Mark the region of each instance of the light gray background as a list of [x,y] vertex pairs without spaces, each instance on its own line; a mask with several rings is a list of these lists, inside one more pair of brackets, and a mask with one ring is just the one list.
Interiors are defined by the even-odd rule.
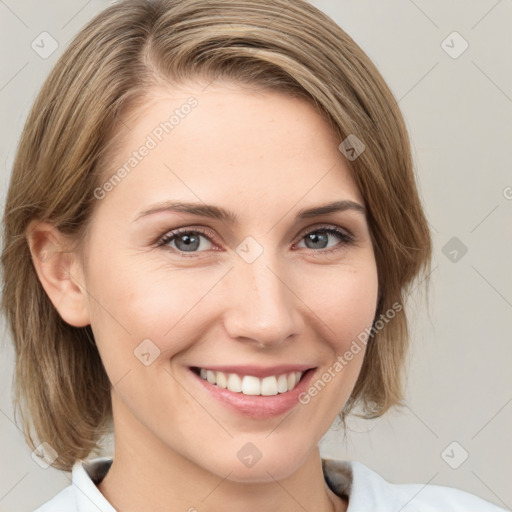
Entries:
[[[323,10],[353,37],[377,65],[399,102],[411,134],[419,181],[435,243],[430,311],[422,299],[413,301],[412,347],[407,397],[409,407],[374,421],[352,421],[349,439],[344,442],[341,432],[331,431],[321,444],[322,456],[359,460],[393,482],[415,482],[447,485],[467,490],[510,510],[512,506],[512,440],[512,388],[510,323],[512,310],[512,239],[511,235],[512,205],[512,143],[511,1],[502,0],[458,1],[394,0],[316,0],[311,2]],[[17,141],[29,108],[46,75],[69,41],[88,20],[108,4],[103,0],[22,1],[0,0],[0,115],[2,120],[0,142],[2,209]],[[3,319],[0,391],[1,458],[0,463],[0,511],[28,512],[69,484],[69,474],[42,468],[34,462],[12,415],[11,390],[13,355]],[[53,54],[44,60],[30,46],[43,31],[49,32],[59,45]],[[452,36],[442,43],[455,30],[470,46],[455,59],[443,49],[451,45],[451,52],[459,52],[464,41]],[[446,244],[455,236],[459,247]],[[456,469],[451,468],[461,463],[466,452],[470,456]],[[468,249],[462,256],[461,243]]]

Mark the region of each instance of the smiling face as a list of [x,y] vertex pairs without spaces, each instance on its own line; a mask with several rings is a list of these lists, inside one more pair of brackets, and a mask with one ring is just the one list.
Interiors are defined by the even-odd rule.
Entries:
[[[125,444],[135,454],[157,453],[163,458],[181,458],[220,477],[241,481],[268,481],[289,476],[304,463],[345,403],[357,379],[365,350],[361,350],[340,371],[332,371],[339,355],[343,355],[360,332],[371,326],[375,314],[378,288],[376,264],[362,198],[328,124],[307,102],[275,92],[258,92],[227,83],[214,83],[207,88],[195,83],[173,90],[155,89],[142,110],[127,121],[128,129],[106,179],[125,164],[125,171],[101,189],[85,247],[83,283],[87,291],[89,317],[101,358],[111,382],[117,447]],[[330,368],[331,378],[307,404],[298,401]],[[305,211],[332,203],[341,203],[329,213]],[[183,204],[192,202],[199,209],[194,212]]]

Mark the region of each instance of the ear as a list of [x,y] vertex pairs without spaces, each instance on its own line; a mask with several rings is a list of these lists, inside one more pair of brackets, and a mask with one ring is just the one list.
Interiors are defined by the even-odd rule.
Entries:
[[85,288],[83,268],[78,254],[70,250],[70,243],[59,230],[49,223],[37,221],[32,221],[26,231],[26,235],[34,265],[39,279],[46,293],[64,321],[75,327],[82,327],[90,324],[88,301],[88,295]]

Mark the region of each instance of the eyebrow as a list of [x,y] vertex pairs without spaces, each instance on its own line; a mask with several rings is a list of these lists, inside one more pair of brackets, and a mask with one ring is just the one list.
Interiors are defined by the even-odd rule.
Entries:
[[[166,211],[173,212],[184,213],[216,219],[233,224],[238,222],[237,215],[231,211],[217,206],[198,203],[193,203],[178,201],[164,201],[153,205],[149,208],[142,211],[135,217],[134,222],[153,214]],[[328,214],[350,210],[366,215],[366,210],[364,206],[351,200],[341,200],[310,208],[300,210],[297,215],[297,219],[307,219]]]

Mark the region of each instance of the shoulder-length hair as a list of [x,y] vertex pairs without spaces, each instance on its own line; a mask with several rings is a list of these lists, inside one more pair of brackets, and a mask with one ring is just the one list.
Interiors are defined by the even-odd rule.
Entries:
[[[78,243],[84,239],[97,200],[94,192],[104,181],[106,155],[115,147],[116,126],[140,105],[151,86],[180,84],[190,79],[213,80],[220,78],[300,97],[311,103],[332,127],[341,142],[351,135],[364,142],[364,152],[346,160],[364,199],[377,265],[380,296],[376,316],[384,326],[371,332],[359,378],[340,416],[343,420],[357,403],[368,417],[376,417],[403,401],[403,370],[408,342],[407,318],[402,305],[415,278],[428,270],[431,254],[430,234],[416,185],[408,133],[396,100],[375,65],[350,36],[325,14],[303,0],[125,0],[108,7],[84,27],[61,56],[43,86],[28,117],[17,150],[3,217],[3,307],[15,346],[15,410],[20,412],[27,443],[34,448],[32,426],[40,441],[45,441],[59,454],[52,466],[69,472],[74,462],[97,450],[102,437],[112,427],[110,384],[95,344],[91,326],[74,327],[64,322],[47,296],[37,276],[27,241],[27,227],[33,219],[49,222]],[[393,320],[382,322],[382,318],[393,309]]]

